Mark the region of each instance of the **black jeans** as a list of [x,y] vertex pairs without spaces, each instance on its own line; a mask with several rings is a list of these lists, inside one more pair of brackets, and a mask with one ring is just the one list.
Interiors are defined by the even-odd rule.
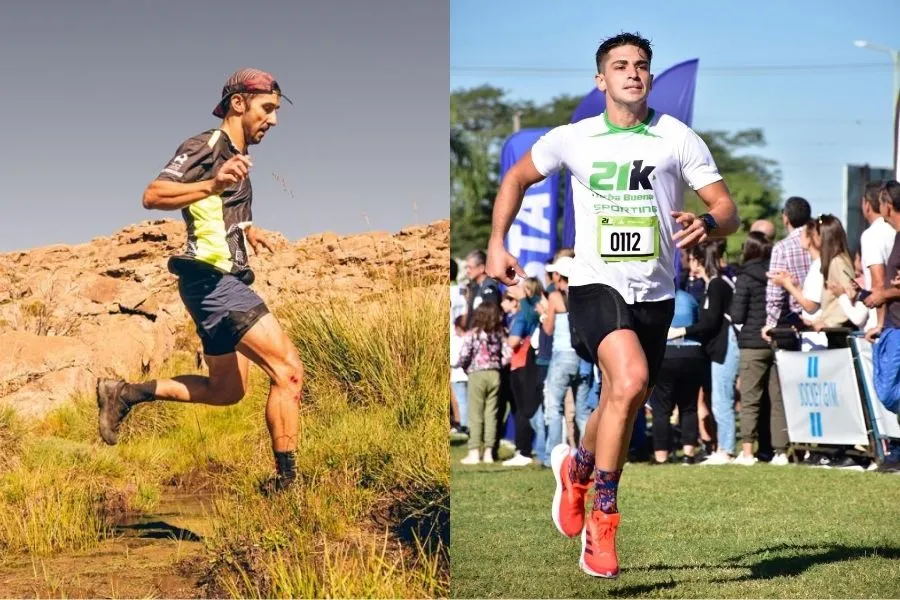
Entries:
[[682,352],[674,357],[667,352],[662,364],[658,379],[650,400],[652,410],[653,446],[656,451],[669,451],[672,447],[670,419],[675,406],[678,407],[681,432],[681,445],[698,445],[699,429],[697,410],[698,393],[702,386],[709,390],[710,374],[710,361],[700,346],[696,346],[697,353]]
[[542,400],[542,396],[538,388],[538,368],[535,362],[534,349],[529,349],[526,363],[523,367],[510,371],[510,382],[512,387],[515,415],[515,436],[516,448],[523,456],[531,457],[534,432],[529,421],[534,415]]

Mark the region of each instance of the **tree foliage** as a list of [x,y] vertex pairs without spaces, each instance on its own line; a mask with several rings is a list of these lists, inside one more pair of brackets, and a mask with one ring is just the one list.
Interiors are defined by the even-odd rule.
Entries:
[[[529,101],[509,101],[502,89],[488,85],[454,91],[450,97],[451,197],[451,253],[458,258],[474,248],[485,248],[489,234],[492,207],[499,185],[499,161],[502,144],[514,130],[514,123],[517,118],[521,128],[552,127],[568,123],[581,98],[577,96],[559,96],[542,105]],[[781,222],[777,216],[781,205],[780,173],[776,162],[749,152],[766,146],[762,129],[748,129],[736,132],[718,131],[697,131],[709,147],[738,207],[743,226],[739,232],[729,238],[729,251],[733,256],[739,250],[751,223],[757,219],[773,219],[780,232]],[[702,201],[689,189],[686,196],[687,211],[704,212]],[[561,216],[563,196],[562,192],[559,198]]]

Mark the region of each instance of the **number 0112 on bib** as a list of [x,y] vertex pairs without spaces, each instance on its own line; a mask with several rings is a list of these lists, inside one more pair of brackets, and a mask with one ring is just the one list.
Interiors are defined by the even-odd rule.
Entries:
[[600,256],[605,262],[628,261],[647,261],[659,258],[659,222],[657,216],[638,217],[634,216],[609,216],[599,215],[598,220],[598,251]]

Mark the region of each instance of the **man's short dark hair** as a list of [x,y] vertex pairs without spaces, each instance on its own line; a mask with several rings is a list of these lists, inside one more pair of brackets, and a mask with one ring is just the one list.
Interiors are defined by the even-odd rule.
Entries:
[[883,195],[882,197],[883,201],[890,202],[894,211],[900,211],[900,182],[894,180],[885,181],[883,188]]
[[646,53],[648,62],[652,62],[652,53],[651,42],[647,39],[641,37],[639,33],[621,33],[603,41],[596,52],[596,64],[598,73],[603,73],[603,64],[608,54],[612,49],[623,46],[630,45],[638,47]]
[[451,282],[455,282],[458,277],[458,265],[455,259],[451,258],[450,263],[450,276]]
[[784,206],[783,213],[786,217],[790,225],[795,229],[804,226],[811,218],[811,207],[807,200],[801,197],[794,196],[787,199]]
[[486,255],[484,251],[477,249],[471,251],[467,256],[467,260],[469,259],[474,260],[477,266],[481,266],[486,264]]
[[863,196],[863,201],[870,206],[871,210],[876,213],[880,212],[881,197],[882,193],[885,189],[886,182],[878,181],[867,183],[864,189]]

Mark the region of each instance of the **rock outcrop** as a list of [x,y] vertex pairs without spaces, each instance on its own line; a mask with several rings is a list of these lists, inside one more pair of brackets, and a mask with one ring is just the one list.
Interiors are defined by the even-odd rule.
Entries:
[[[0,254],[0,406],[6,405],[26,416],[40,416],[69,400],[76,393],[90,391],[97,376],[131,376],[152,371],[178,349],[197,352],[200,343],[178,295],[175,276],[166,269],[167,258],[184,250],[185,230],[183,222],[167,219],[129,226],[113,235],[75,246],[57,245]],[[442,220],[423,226],[410,227],[395,234],[377,232],[348,236],[325,233],[292,242],[277,234],[278,252],[250,257],[257,281],[252,286],[274,309],[285,299],[300,293],[311,304],[337,292],[366,300],[390,290],[400,276],[431,283],[445,277],[449,255],[450,220]]]

